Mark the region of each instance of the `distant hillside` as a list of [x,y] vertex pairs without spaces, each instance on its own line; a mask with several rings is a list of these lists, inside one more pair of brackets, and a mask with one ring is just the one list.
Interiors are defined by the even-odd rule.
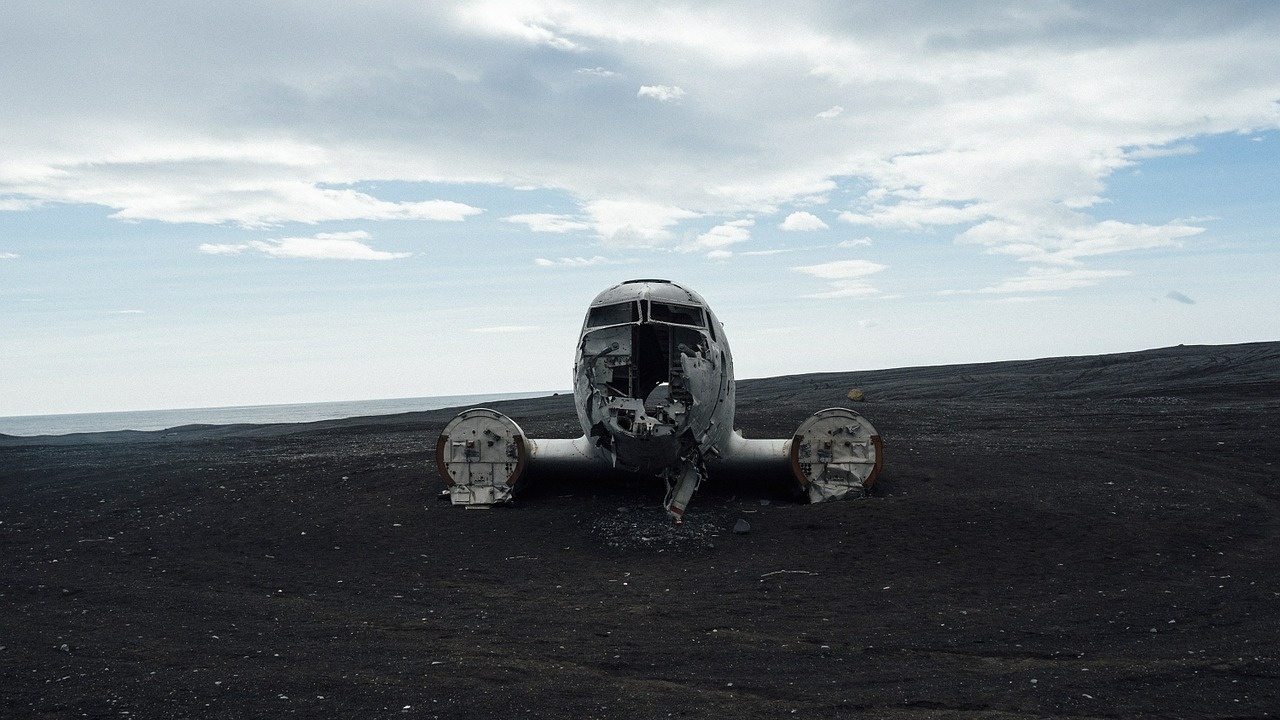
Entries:
[[1280,341],[1231,345],[1183,346],[1116,354],[853,372],[818,373],[738,382],[740,399],[761,402],[771,398],[793,400],[819,389],[860,388],[871,401],[950,399],[1104,399],[1166,397],[1228,401],[1280,400]]

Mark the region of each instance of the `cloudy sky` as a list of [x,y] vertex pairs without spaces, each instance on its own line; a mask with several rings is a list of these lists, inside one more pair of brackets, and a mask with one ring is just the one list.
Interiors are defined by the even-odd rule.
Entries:
[[569,388],[574,340],[587,302],[604,287],[632,277],[669,277],[702,292],[725,324],[740,377],[1124,351],[1171,345],[1280,340],[1280,2],[1121,2],[897,3],[825,2],[755,3],[378,1],[339,5],[279,0],[225,3],[10,0],[0,8],[0,415],[342,400]]

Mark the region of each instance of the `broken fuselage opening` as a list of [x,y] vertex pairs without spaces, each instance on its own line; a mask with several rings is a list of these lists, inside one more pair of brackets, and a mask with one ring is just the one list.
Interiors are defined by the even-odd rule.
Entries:
[[615,467],[641,472],[654,472],[710,447],[720,435],[712,420],[716,407],[732,401],[732,371],[713,316],[703,305],[677,303],[651,297],[646,288],[638,288],[631,299],[594,305],[588,313],[575,367],[575,386],[584,432],[612,455]]

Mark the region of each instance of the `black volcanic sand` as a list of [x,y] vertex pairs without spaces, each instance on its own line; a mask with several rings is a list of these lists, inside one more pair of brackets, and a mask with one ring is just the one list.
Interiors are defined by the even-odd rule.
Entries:
[[[545,478],[513,507],[474,512],[442,503],[430,452],[450,411],[295,425],[213,427],[46,438],[0,438],[0,715],[7,717],[668,717],[1106,717],[1239,718],[1280,712],[1280,342],[1218,347],[1182,347],[1124,355],[792,377],[740,382],[738,423],[750,437],[787,436],[810,411],[844,403],[849,388],[862,388],[868,400],[856,406],[884,435],[886,464],[872,498],[809,507],[789,501],[785,488],[709,481],[696,496],[684,527],[665,520],[655,483],[596,485]],[[576,434],[570,397],[494,403],[537,438]],[[751,524],[748,535],[731,532],[740,517]]]

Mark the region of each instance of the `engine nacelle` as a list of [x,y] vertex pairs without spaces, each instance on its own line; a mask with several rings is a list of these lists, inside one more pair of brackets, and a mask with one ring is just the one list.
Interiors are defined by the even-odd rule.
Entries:
[[801,424],[790,443],[790,459],[792,472],[812,503],[863,496],[873,485],[883,463],[881,438],[871,424],[859,414],[844,408],[827,408],[816,413]]
[[473,408],[460,413],[447,424],[437,442],[436,459],[439,471],[447,486],[453,504],[472,506],[486,506],[510,501],[523,473],[529,453],[527,439],[518,424],[504,414],[485,408]]

